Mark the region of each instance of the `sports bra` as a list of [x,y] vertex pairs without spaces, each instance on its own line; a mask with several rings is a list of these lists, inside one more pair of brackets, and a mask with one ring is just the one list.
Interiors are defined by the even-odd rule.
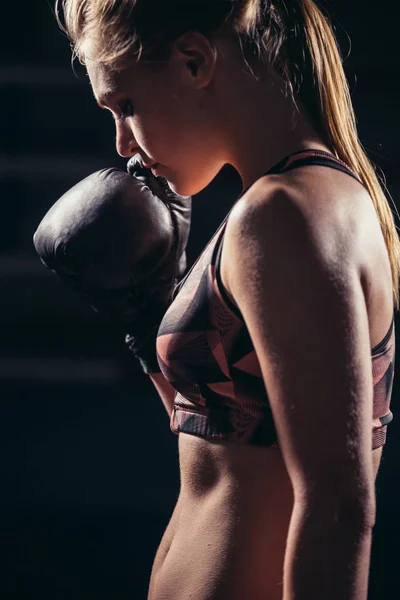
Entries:
[[[177,434],[183,432],[198,436],[231,440],[236,442],[269,447],[280,447],[264,381],[253,344],[240,311],[231,301],[222,283],[220,273],[220,257],[228,213],[212,238],[174,292],[174,298],[160,325],[156,342],[158,360],[162,373],[176,390],[170,425],[171,431]],[[385,445],[387,424],[394,418],[390,406],[394,373],[395,345],[394,315],[390,327],[380,343],[372,348],[373,400],[372,449]],[[288,155],[264,175],[280,173],[307,165],[321,165],[340,170],[360,181],[344,162],[324,151],[307,149]]]

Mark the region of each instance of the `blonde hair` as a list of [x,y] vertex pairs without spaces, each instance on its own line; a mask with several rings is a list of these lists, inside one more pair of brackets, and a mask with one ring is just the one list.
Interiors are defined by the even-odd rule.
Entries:
[[[399,311],[400,242],[392,211],[384,192],[396,207],[387,189],[384,177],[378,179],[376,168],[367,156],[358,136],[355,115],[338,45],[329,19],[312,0],[75,0],[57,0],[56,11],[58,23],[72,42],[73,58],[77,57],[83,63],[88,58],[111,65],[116,65],[133,59],[154,62],[167,60],[172,41],[189,29],[196,29],[211,38],[226,26],[236,35],[245,63],[255,77],[251,64],[262,67],[263,63],[267,63],[280,73],[296,106],[296,97],[300,98],[318,130],[334,153],[351,168],[368,190],[374,205],[388,253],[392,276],[394,308]],[[61,1],[65,20],[65,28],[58,14]]]

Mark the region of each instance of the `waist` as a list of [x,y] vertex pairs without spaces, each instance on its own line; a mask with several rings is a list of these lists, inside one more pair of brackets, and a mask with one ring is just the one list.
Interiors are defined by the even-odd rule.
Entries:
[[[180,433],[178,444],[179,450],[181,487],[178,501],[157,553],[151,577],[149,600],[185,600],[193,593],[198,600],[242,600],[243,598],[281,600],[284,557],[287,537],[294,501],[293,488],[280,450],[206,438]],[[372,451],[374,475],[376,479],[383,448]]]
[[[218,489],[223,490],[228,501],[230,493],[235,494],[238,487],[246,500],[253,494],[257,495],[269,493],[271,487],[287,489],[291,484],[280,449],[275,447],[267,447],[245,444],[223,438],[205,437],[180,432],[178,443],[181,487],[181,492],[192,498],[204,498]],[[269,474],[265,477],[259,477],[262,472]]]
[[[279,450],[262,449],[230,442],[209,440],[186,434],[179,433],[181,488],[177,505],[160,546],[152,576],[152,593],[148,600],[186,600],[192,592],[200,600],[238,600],[243,598],[281,600],[284,553],[293,504],[292,487],[282,468],[283,462]],[[265,478],[260,477],[260,466],[256,453],[265,450],[271,457],[264,456],[264,469],[267,461],[270,470]]]

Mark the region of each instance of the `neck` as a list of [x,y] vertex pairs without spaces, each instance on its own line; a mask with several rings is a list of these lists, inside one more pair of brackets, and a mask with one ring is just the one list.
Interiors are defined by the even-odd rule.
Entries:
[[[245,73],[238,75],[236,70],[236,76],[230,78],[229,90],[226,86],[224,94],[230,96],[230,103],[227,98],[223,105],[229,108],[229,112],[224,111],[223,120],[224,144],[226,151],[226,162],[234,167],[241,177],[244,190],[286,156],[294,152],[307,148],[317,149],[332,152],[326,141],[317,132],[303,105],[297,100],[297,108],[289,94],[285,94],[283,83],[278,77],[269,73],[264,81],[256,81]],[[232,102],[232,97],[236,98],[237,102]]]

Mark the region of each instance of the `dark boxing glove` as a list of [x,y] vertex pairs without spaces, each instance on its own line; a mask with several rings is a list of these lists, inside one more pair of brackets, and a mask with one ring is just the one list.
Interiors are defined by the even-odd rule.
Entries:
[[143,167],[139,158],[135,155],[128,163],[128,173],[116,168],[103,169],[88,176],[63,195],[50,209],[41,222],[34,236],[34,246],[43,263],[71,287],[83,295],[97,312],[113,322],[125,334],[128,347],[140,361],[144,372],[160,372],[156,357],[155,341],[160,322],[172,299],[174,288],[186,270],[186,246],[190,229],[191,197],[174,194],[164,177],[155,177],[149,169]]

